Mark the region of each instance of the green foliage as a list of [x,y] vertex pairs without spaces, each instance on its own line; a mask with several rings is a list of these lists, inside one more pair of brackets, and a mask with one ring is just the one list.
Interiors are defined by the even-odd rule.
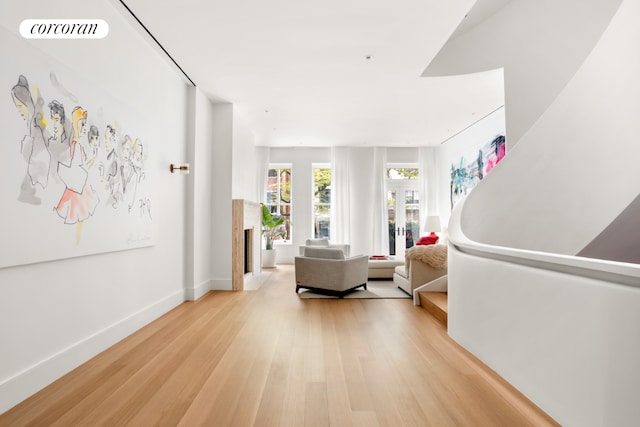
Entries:
[[331,168],[314,168],[314,183],[315,191],[314,195],[316,203],[330,203],[330,189],[329,187],[331,183]]
[[291,169],[279,169],[280,177],[280,200],[285,203],[291,203]]
[[387,169],[387,176],[392,179],[391,172],[391,171],[395,171],[400,177],[403,177],[400,179],[414,180],[418,178],[419,173],[419,169],[417,168],[391,168]]
[[265,237],[266,249],[273,249],[273,240],[286,237],[286,230],[283,224],[284,223],[284,219],[278,215],[273,215],[267,206],[261,203],[262,209],[262,232]]

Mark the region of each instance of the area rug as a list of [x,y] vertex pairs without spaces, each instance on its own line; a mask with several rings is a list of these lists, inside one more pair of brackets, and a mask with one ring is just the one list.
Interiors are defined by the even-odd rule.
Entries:
[[[349,294],[344,296],[344,299],[377,299],[412,298],[395,285],[392,280],[371,280],[367,282],[367,290],[360,288]],[[298,295],[302,299],[312,299],[335,298],[340,298],[336,296],[326,295],[307,290],[301,289]]]

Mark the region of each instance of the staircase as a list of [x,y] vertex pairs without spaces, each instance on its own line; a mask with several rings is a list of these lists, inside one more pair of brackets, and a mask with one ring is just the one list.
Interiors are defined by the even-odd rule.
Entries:
[[418,293],[421,306],[430,313],[446,327],[447,325],[448,309],[447,296],[447,292],[436,292],[420,291]]

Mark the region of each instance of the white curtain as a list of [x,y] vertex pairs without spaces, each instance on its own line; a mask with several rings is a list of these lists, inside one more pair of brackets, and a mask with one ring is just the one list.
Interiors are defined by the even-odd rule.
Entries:
[[389,241],[388,218],[387,199],[385,181],[385,170],[387,161],[386,148],[377,146],[374,150],[374,159],[372,171],[373,203],[372,202],[373,212],[373,244],[374,254],[389,254]]
[[428,230],[422,230],[423,223],[428,215],[440,215],[438,203],[438,179],[439,173],[437,160],[439,147],[420,147],[418,156],[419,160],[420,182],[420,209],[421,233],[425,233]]
[[349,159],[349,147],[333,147],[331,153],[332,180],[331,181],[331,211],[330,234],[330,240],[334,243],[350,244],[350,226],[351,222],[350,205],[350,182]]
[[266,203],[266,194],[267,178],[270,160],[270,147],[256,147],[257,156],[256,168],[257,166],[256,176],[257,184],[256,188],[258,189],[257,200],[260,203]]

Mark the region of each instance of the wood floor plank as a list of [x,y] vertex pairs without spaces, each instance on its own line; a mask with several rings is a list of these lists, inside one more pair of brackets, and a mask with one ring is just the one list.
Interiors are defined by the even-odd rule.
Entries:
[[307,351],[306,347],[307,343],[305,331],[306,331],[309,314],[307,309],[308,305],[305,303],[302,309],[297,312],[296,320],[290,326],[292,330],[292,344],[288,376],[283,404],[283,416],[281,425],[289,427],[298,427],[304,425],[305,417],[305,399],[306,385],[308,381],[306,368],[307,362],[306,357]]
[[335,426],[350,425],[354,424],[349,398],[349,392],[346,384],[337,332],[340,326],[336,324],[336,319],[333,311],[330,306],[326,305],[323,314],[323,346],[325,365],[325,371],[327,395],[329,418],[329,424]]
[[210,331],[203,340],[175,371],[147,404],[142,406],[134,418],[128,423],[133,426],[140,425],[163,425],[170,426],[177,425],[201,389],[205,381],[223,356],[225,351],[237,333],[240,326],[236,323],[219,323],[210,325]]
[[301,299],[296,295],[292,266],[277,266],[256,292],[211,292],[197,301],[183,304],[109,349],[0,416],[0,426],[82,426],[91,425],[170,426],[252,425],[257,426],[459,426],[480,425],[503,426],[556,426],[555,422],[510,385],[447,336],[445,327],[411,300]]
[[305,387],[305,414],[304,427],[330,427],[329,419],[328,400],[326,383],[322,382],[308,382]]
[[269,391],[264,392],[260,398],[260,404],[256,414],[254,426],[267,427],[279,425],[283,425],[283,410],[286,393],[291,371],[293,346],[294,328],[293,326],[297,319],[295,311],[289,311],[284,313],[280,330],[278,331],[277,344],[264,388]]

